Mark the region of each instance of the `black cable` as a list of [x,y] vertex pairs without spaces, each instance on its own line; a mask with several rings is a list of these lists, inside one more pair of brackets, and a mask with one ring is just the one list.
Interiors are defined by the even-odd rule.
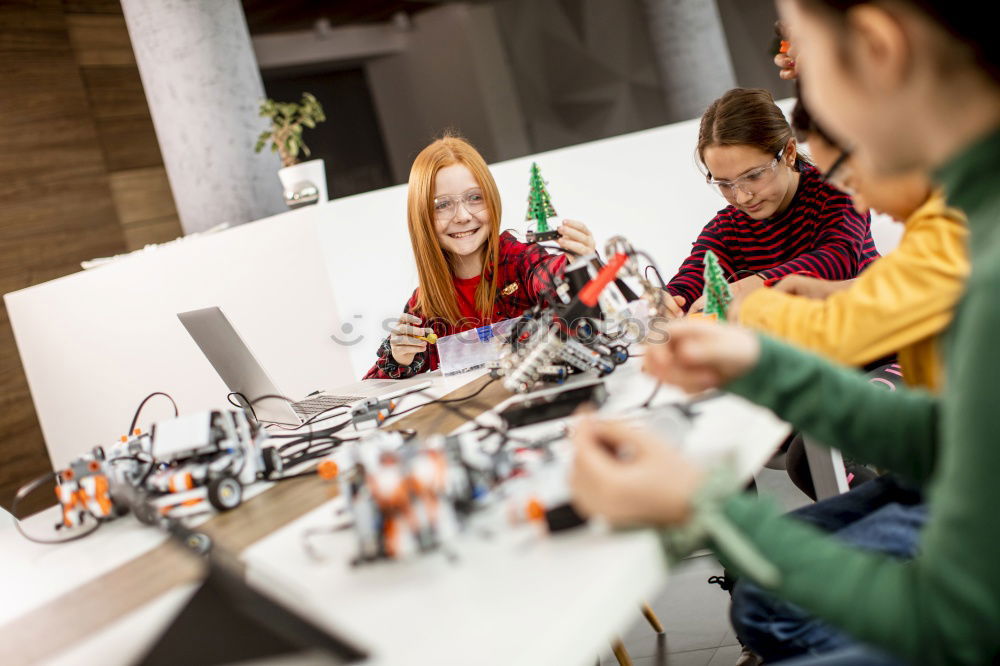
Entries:
[[335,434],[344,429],[351,424],[350,420],[322,430],[311,431],[307,434],[299,433],[277,434],[269,434],[269,438],[274,439],[279,439],[308,440],[310,437],[315,438],[320,438]]
[[444,404],[443,407],[447,410],[468,421],[475,421],[476,417],[470,416],[466,413],[462,411],[459,407],[447,404]]
[[41,544],[51,545],[71,542],[88,536],[100,528],[102,521],[96,518],[88,509],[84,509],[86,515],[90,516],[95,521],[92,528],[64,539],[42,539],[31,536],[22,528],[18,510],[20,502],[28,495],[47,482],[57,478],[57,472],[51,471],[38,477],[20,488],[13,499],[10,512],[14,520],[15,527],[20,534],[30,541]]
[[277,477],[276,481],[288,480],[291,479],[305,477],[315,477],[317,473],[314,469],[285,476]]
[[[115,463],[122,460],[131,460],[149,465],[146,469],[140,482],[140,484],[145,482],[158,464],[155,458],[151,456],[147,461],[135,455],[123,455],[107,460],[108,463]],[[152,446],[152,441],[150,445]]]
[[646,260],[647,264],[646,268],[644,269],[644,273],[648,273],[649,268],[653,270],[662,288],[666,288],[666,281],[664,280],[656,262],[646,251],[632,249],[632,255],[640,257]]
[[757,275],[757,272],[749,269],[739,269],[730,274],[727,278],[727,283],[732,283],[739,280],[741,274],[745,273],[750,274],[746,277]]
[[174,417],[179,416],[179,411],[176,403],[172,397],[168,394],[163,392],[158,391],[150,394],[143,399],[139,405],[133,417],[130,425],[127,431],[128,436],[131,436],[137,423],[143,408],[150,399],[156,396],[163,396],[169,399],[174,409]]
[[649,277],[648,274],[650,269],[652,269],[659,283],[660,283],[659,288],[662,289],[666,289],[666,283],[663,278],[658,269],[655,265],[651,264],[647,264],[644,270],[644,276],[647,281],[649,281]]
[[[318,420],[322,415],[324,418],[331,418],[341,414],[327,414],[330,412],[343,409],[345,414],[349,409],[348,405],[336,405],[320,411],[309,417],[300,424],[295,424],[276,422],[266,422],[271,425],[275,425],[284,429],[298,429],[302,427],[310,425]],[[263,400],[270,399],[278,399],[286,401],[291,405],[295,403],[286,396],[275,394],[266,394],[248,402],[251,406]]]
[[462,402],[476,397],[497,380],[496,378],[492,378],[473,393],[467,396],[457,398],[445,399],[435,399],[425,403],[391,414],[391,417],[401,416],[402,415],[432,404],[444,404]]
[[340,444],[332,445],[321,450],[305,452],[300,455],[291,457],[283,463],[289,468],[295,467],[302,464],[327,457],[332,453],[339,448]]
[[245,409],[244,405],[233,401],[233,396],[240,396],[245,401],[246,405],[250,410],[253,420],[260,422],[253,407],[253,403],[248,400],[245,395],[240,392],[230,392],[227,396],[227,401],[232,405],[240,409]]
[[640,406],[641,409],[649,408],[652,402],[655,398],[659,392],[662,386],[662,383],[658,381],[656,384],[652,393]]
[[328,412],[343,409],[345,414],[350,408],[346,405],[337,405],[323,410],[314,414],[301,423],[297,424],[269,421],[265,421],[258,418],[252,405],[267,399],[279,399],[292,404],[295,402],[286,396],[278,394],[266,394],[249,401],[246,395],[239,392],[230,392],[227,396],[227,401],[234,406],[243,409],[243,405],[233,402],[232,397],[237,396],[241,397],[249,407],[254,419],[268,427],[275,426],[285,430],[296,430],[316,422],[323,415],[325,420],[341,414],[328,414]]
[[122,460],[132,460],[138,462],[147,463],[151,463],[156,461],[152,459],[145,460],[136,455],[124,455],[120,456],[106,460],[105,462],[112,463]]

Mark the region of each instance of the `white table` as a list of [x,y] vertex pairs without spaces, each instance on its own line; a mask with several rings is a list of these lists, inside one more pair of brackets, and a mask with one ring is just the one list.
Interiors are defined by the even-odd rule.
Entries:
[[[352,532],[344,530],[313,542],[328,559],[320,563],[310,559],[302,545],[302,533],[310,527],[334,524],[337,499],[309,512],[241,552],[251,584],[269,592],[318,623],[344,633],[372,651],[371,664],[469,663],[470,657],[482,664],[590,664],[611,638],[638,617],[640,605],[662,585],[668,570],[653,532],[603,533],[584,528],[556,536],[539,536],[531,526],[495,529],[491,539],[474,529],[455,545],[459,558],[454,563],[438,553],[403,562],[385,562],[353,568],[349,563],[355,546]],[[64,546],[41,547],[17,541],[11,529],[0,531],[0,553],[16,552],[14,563],[0,568],[0,585],[13,585],[36,603],[160,542],[162,537],[127,518],[107,526],[92,538]],[[771,414],[731,395],[703,403],[684,446],[694,455],[715,457],[722,448],[734,451],[732,459],[747,476],[762,465],[789,429]],[[49,659],[53,663],[126,663],[142,654],[190,593],[190,585],[166,593]],[[611,414],[631,414],[652,392],[653,382],[639,373],[636,360],[607,377],[610,398],[601,411]],[[34,606],[21,597],[16,608],[8,607],[0,621]],[[681,396],[678,391],[664,387],[656,402],[668,402]],[[467,381],[464,375],[448,383]]]

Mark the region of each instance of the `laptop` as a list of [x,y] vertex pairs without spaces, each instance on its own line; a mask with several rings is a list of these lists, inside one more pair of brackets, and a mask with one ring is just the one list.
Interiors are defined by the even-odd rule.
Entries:
[[227,317],[218,306],[178,313],[178,318],[222,379],[244,409],[251,407],[258,420],[265,422],[299,426],[313,416],[340,406],[350,407],[366,399],[374,397],[394,397],[423,390],[432,386],[426,375],[404,380],[364,380],[343,386],[334,391],[322,391],[298,401],[271,398],[257,400],[263,396],[284,396]]

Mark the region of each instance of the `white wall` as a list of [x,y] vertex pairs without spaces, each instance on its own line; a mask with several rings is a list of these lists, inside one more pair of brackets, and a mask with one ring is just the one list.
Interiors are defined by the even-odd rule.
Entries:
[[[122,434],[139,400],[150,392],[161,389],[174,395],[183,411],[225,405],[226,388],[175,317],[176,312],[212,305],[221,306],[282,390],[297,398],[317,388],[330,388],[359,378],[373,363],[375,350],[384,336],[384,321],[397,315],[417,282],[405,221],[405,186],[397,186],[287,213],[210,236],[196,238],[6,295],[8,311],[51,459],[58,464],[95,445],[112,441]],[[707,187],[692,158],[698,122],[691,121],[502,162],[491,166],[503,198],[503,227],[524,231],[530,161],[538,161],[559,215],[587,222],[601,246],[611,236],[621,234],[656,258],[668,278],[683,260],[700,228],[725,203]],[[168,414],[168,405],[151,402],[143,423]],[[892,232],[878,239],[883,252],[893,246]],[[900,226],[881,221],[876,227],[894,231]],[[350,344],[338,345],[329,338],[334,333]]]
[[522,111],[503,47],[499,40],[493,8],[488,5],[448,4],[415,14],[404,52],[366,62],[366,71],[395,182],[406,182],[413,157],[446,127],[456,127],[490,159],[526,154],[530,149]]

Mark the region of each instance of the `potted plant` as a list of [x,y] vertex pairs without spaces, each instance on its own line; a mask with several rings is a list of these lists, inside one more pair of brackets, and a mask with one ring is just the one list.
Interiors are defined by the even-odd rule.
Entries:
[[299,163],[299,153],[310,156],[310,151],[302,139],[303,127],[315,128],[316,124],[326,119],[321,104],[311,93],[304,93],[299,103],[285,103],[266,98],[261,104],[259,115],[270,119],[270,126],[260,134],[254,150],[259,153],[270,141],[272,151],[279,154],[283,167],[277,172],[283,187],[286,204],[293,208],[314,203],[323,203],[327,201],[327,188],[324,162],[321,158]]

